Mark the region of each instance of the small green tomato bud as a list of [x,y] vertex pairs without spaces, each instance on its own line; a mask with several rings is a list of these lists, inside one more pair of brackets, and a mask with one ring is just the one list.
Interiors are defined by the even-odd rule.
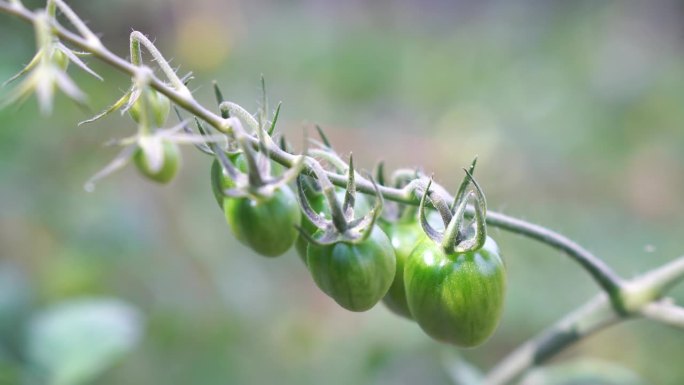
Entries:
[[[162,148],[152,149],[152,146],[145,147],[139,147],[136,151],[133,158],[134,163],[140,172],[149,179],[161,183],[167,183],[173,179],[180,167],[181,159],[179,148],[175,143],[165,140],[154,144],[154,146],[159,146]],[[154,151],[160,151],[155,155]]]
[[64,71],[68,68],[69,63],[69,59],[67,55],[62,51],[59,49],[55,48],[52,53],[51,61],[59,68]]
[[157,127],[162,127],[166,121],[170,112],[171,104],[167,97],[156,90],[148,88],[144,90],[129,109],[129,114],[136,123],[140,123],[142,110],[146,104],[147,105],[148,111],[151,115],[151,122]]

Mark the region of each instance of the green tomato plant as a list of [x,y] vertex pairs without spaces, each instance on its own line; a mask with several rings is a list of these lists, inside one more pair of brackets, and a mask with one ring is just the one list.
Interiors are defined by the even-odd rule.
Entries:
[[[46,9],[30,10],[19,0],[0,0],[0,13],[11,15],[35,26],[37,52],[29,64],[7,82],[23,79],[2,103],[2,107],[35,94],[42,112],[50,113],[56,88],[78,104],[86,103],[86,95],[67,74],[70,63],[100,79],[80,58],[88,54],[132,78],[130,88],[110,107],[84,124],[118,111],[129,114],[137,128],[137,134],[110,143],[123,147],[115,159],[90,179],[84,187],[92,191],[95,182],[132,162],[145,177],[155,182],[170,183],[181,166],[180,144],[191,144],[212,158],[210,172],[211,188],[235,238],[259,254],[270,257],[282,255],[295,245],[317,286],[343,308],[362,312],[382,301],[395,313],[411,319],[433,339],[468,348],[484,343],[497,327],[505,301],[506,271],[498,245],[487,233],[488,226],[518,234],[561,251],[586,271],[602,290],[592,299],[509,354],[478,381],[488,385],[511,383],[531,368],[540,365],[588,335],[625,320],[640,317],[684,329],[684,309],[666,297],[669,290],[684,277],[684,256],[629,280],[619,276],[608,264],[568,237],[544,227],[487,209],[482,187],[473,179],[474,161],[454,197],[422,171],[403,169],[393,171],[391,186],[386,186],[380,171],[377,184],[372,177],[356,174],[352,160],[342,161],[320,129],[321,143],[309,151],[306,136],[303,153],[295,154],[283,138],[276,144],[275,126],[280,106],[270,120],[265,97],[256,117],[237,104],[224,100],[218,87],[214,87],[219,104],[217,113],[199,103],[187,86],[190,76],[180,78],[154,44],[137,30],[130,34],[130,62],[114,54],[63,0],[47,0]],[[165,127],[171,104],[177,109],[181,123],[171,128]],[[165,78],[159,78],[142,57],[145,48]],[[364,211],[356,203],[365,199],[361,193],[376,199],[374,207]],[[65,27],[56,16],[59,10],[73,28]],[[434,215],[439,217],[441,232],[432,224]],[[180,109],[191,115],[191,119],[182,119]],[[198,132],[190,127],[193,120]]]

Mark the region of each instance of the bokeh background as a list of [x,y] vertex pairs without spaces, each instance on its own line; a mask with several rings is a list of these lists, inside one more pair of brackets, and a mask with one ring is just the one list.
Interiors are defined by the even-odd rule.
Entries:
[[[133,28],[147,33],[182,72],[193,71],[195,96],[210,107],[214,105],[210,81],[217,79],[228,99],[256,111],[261,73],[265,76],[271,103],[284,101],[279,128],[297,144],[304,126],[321,123],[342,155],[353,150],[361,168],[370,169],[381,158],[391,167],[420,166],[453,191],[461,179],[461,168],[478,154],[478,174],[491,208],[557,229],[589,248],[628,278],[683,254],[684,218],[684,7],[679,1],[448,1],[442,0],[354,1],[179,1],[90,0],[70,2],[112,50],[126,57],[128,35]],[[504,253],[510,277],[504,318],[496,334],[480,348],[460,350],[431,341],[413,323],[395,316],[381,305],[363,314],[348,313],[318,291],[294,251],[278,259],[261,258],[234,241],[210,192],[208,158],[187,146],[181,175],[168,186],[158,186],[141,178],[131,167],[101,182],[93,193],[84,192],[83,183],[114,156],[117,149],[101,146],[105,140],[134,133],[130,119],[113,116],[89,126],[76,127],[88,114],[61,97],[52,116],[39,116],[35,101],[0,111],[0,380],[14,385],[30,352],[32,330],[45,314],[85,298],[116,298],[137,311],[123,320],[141,328],[137,344],[88,384],[447,384],[459,356],[486,370],[519,344],[592,296],[598,288],[574,262],[547,247],[491,228]],[[590,338],[562,354],[555,363],[591,358],[622,364],[650,384],[683,384],[684,333],[642,320],[627,322]],[[34,42],[30,26],[0,14],[0,80],[10,77],[33,56]],[[128,79],[91,58],[92,67],[106,79],[104,84],[76,70],[70,72],[89,95],[93,113],[112,103],[128,86]],[[684,288],[672,293],[684,301]]]

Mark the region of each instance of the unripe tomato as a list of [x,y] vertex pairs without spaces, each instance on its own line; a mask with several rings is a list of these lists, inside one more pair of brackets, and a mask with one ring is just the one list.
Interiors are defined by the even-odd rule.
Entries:
[[181,160],[180,151],[178,147],[175,143],[166,140],[162,140],[159,144],[162,148],[162,157],[161,162],[156,168],[150,161],[150,157],[145,152],[142,147],[137,148],[133,156],[134,163],[139,171],[149,179],[161,183],[167,183],[175,177],[180,166]]
[[[403,217],[393,221],[382,219],[378,221],[379,225],[388,236],[395,251],[396,257],[396,272],[394,280],[387,294],[383,299],[386,306],[395,313],[408,318],[412,318],[406,298],[404,279],[404,270],[406,261],[418,243],[423,240],[428,239],[418,220],[417,213],[416,215],[408,218]],[[436,228],[443,228],[442,220],[438,213],[434,211],[430,211],[427,215],[429,222]]]
[[[223,201],[225,198],[223,191],[227,189],[235,187],[233,180],[226,174],[225,174],[221,165],[217,159],[214,159],[211,166],[210,174],[212,191],[219,207],[223,208]],[[247,171],[247,166],[243,156],[238,154],[236,155],[229,155],[229,158],[238,169],[239,170],[245,172]]]
[[408,318],[412,318],[406,298],[404,279],[404,267],[407,259],[420,240],[428,238],[417,220],[405,220],[397,222],[379,221],[380,226],[389,238],[396,255],[396,271],[394,280],[388,292],[383,299],[384,304],[395,313]]
[[284,254],[293,244],[298,234],[296,227],[300,225],[301,215],[298,203],[291,189],[284,185],[267,198],[233,197],[226,197],[223,202],[224,215],[233,233],[238,240],[258,253],[265,256],[274,257]]
[[332,298],[341,306],[348,310],[358,312],[370,309],[386,294],[394,278],[396,263],[394,251],[388,238],[379,228],[374,227],[368,238],[357,243],[340,241],[327,245],[319,245],[312,243],[307,247],[307,264],[315,282],[322,291]]
[[63,71],[67,69],[69,64],[69,59],[68,57],[62,50],[55,48],[52,53],[52,62],[58,66]]
[[160,92],[150,88],[146,88],[142,90],[140,95],[128,110],[130,116],[136,123],[140,123],[142,109],[147,103],[148,109],[148,113],[151,113],[150,122],[156,126],[154,127],[162,127],[166,121],[170,112],[171,104],[168,98]]
[[[325,197],[321,192],[310,192],[306,191],[308,201],[312,209],[316,212],[324,215],[328,220],[331,217],[330,210]],[[354,206],[355,213],[361,216],[367,213],[371,210],[372,206],[365,195],[357,194]],[[307,247],[309,242],[301,235],[297,239],[295,245],[298,254],[303,262],[307,264]],[[302,230],[311,236],[319,229],[306,217],[307,216],[302,214]],[[338,190],[336,193],[338,201],[342,202],[344,200],[345,190]]]
[[405,266],[404,277],[408,305],[412,315],[422,329],[432,338],[464,347],[473,347],[482,343],[493,333],[501,317],[506,283],[505,269],[497,244],[488,236],[484,245],[481,249],[472,252],[448,254],[436,243],[428,239],[419,243],[411,254]]

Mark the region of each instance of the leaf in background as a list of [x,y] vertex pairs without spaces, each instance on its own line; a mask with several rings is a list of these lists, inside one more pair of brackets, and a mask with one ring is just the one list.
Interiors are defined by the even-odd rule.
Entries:
[[18,384],[20,381],[20,365],[12,358],[10,354],[5,351],[2,345],[0,345],[0,385],[7,385]]
[[45,375],[47,382],[52,385],[75,385],[90,381],[112,365],[122,356],[133,349],[139,340],[142,332],[142,317],[134,307],[120,300],[107,298],[89,298],[60,303],[35,315],[30,322],[27,339],[27,358],[32,368]]
[[566,363],[543,367],[533,370],[518,384],[520,385],[647,385],[647,383],[631,370],[617,364],[596,359],[582,359],[574,362]]
[[13,263],[9,261],[0,261],[0,345],[5,344],[12,344],[17,337],[16,329],[22,325],[30,310],[32,299],[32,289],[28,280],[23,271]]

